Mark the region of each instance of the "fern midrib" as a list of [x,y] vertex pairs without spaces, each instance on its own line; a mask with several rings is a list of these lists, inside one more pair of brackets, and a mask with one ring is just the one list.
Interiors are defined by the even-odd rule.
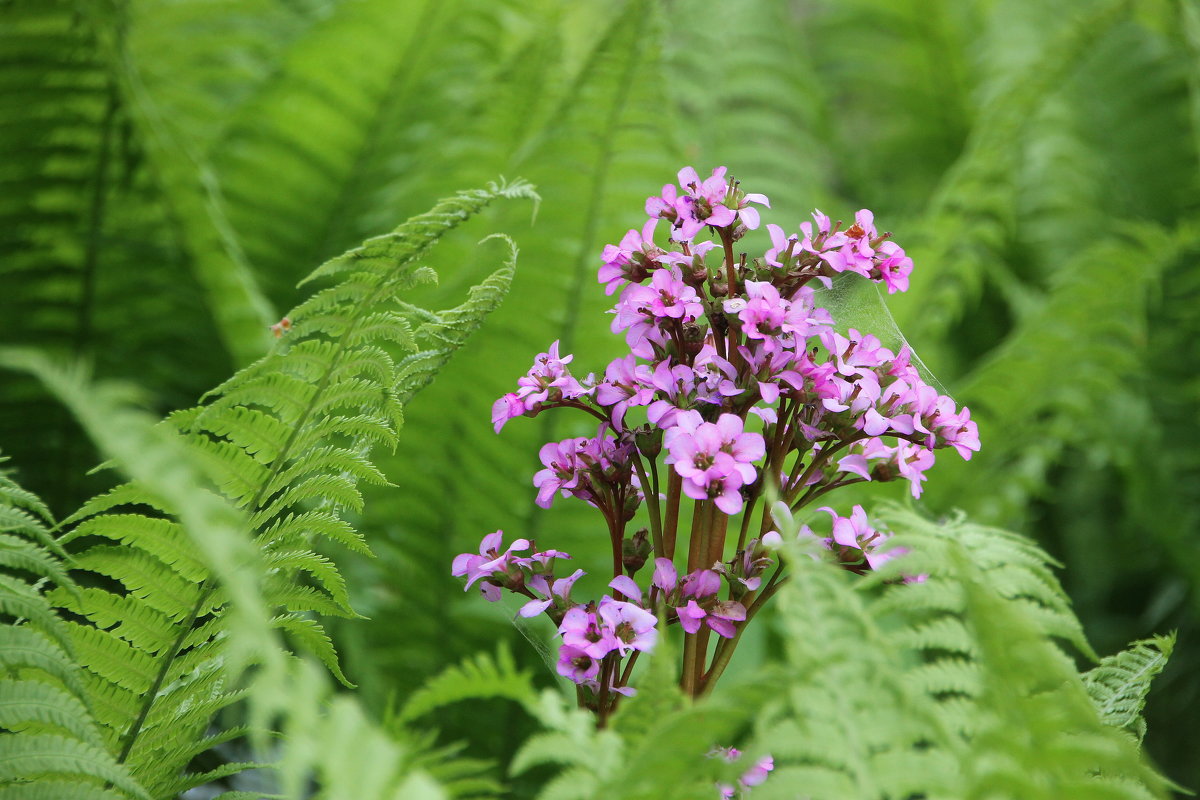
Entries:
[[[276,459],[247,508],[252,514],[261,509],[266,491],[291,458],[290,453],[298,437],[316,408],[318,401],[328,388],[337,363],[363,318],[364,314],[358,314],[338,338],[335,350],[330,360],[331,368],[326,371]],[[217,587],[211,575],[202,582],[200,595],[186,623],[182,625],[169,653],[163,660],[151,689],[147,694],[135,723],[127,735],[118,763],[124,763],[131,751],[170,669],[177,657],[201,610]],[[389,288],[386,280],[382,282],[359,309],[373,308],[381,295]]]
[[[575,261],[574,274],[567,293],[562,334],[560,338],[562,351],[568,353],[572,351],[588,268],[588,257],[599,229],[599,216],[605,195],[609,167],[615,152],[614,142],[618,125],[626,106],[633,82],[635,67],[639,66],[646,36],[639,25],[632,52],[625,58],[622,70],[605,123],[600,149],[595,162],[592,185],[585,217],[586,221]],[[545,515],[534,513],[534,507],[527,504],[523,523],[531,538],[536,538]],[[542,415],[541,431],[543,441],[554,441],[557,415]],[[607,40],[613,36],[620,24],[615,24],[608,33]],[[626,15],[641,4],[634,2],[627,7]]]

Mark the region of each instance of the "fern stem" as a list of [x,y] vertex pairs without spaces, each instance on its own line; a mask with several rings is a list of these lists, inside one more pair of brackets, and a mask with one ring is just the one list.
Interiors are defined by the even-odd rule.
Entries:
[[[568,353],[572,351],[585,286],[590,269],[592,244],[598,235],[609,169],[616,150],[615,138],[632,86],[636,69],[641,63],[640,56],[646,36],[639,26],[630,51],[622,56],[623,65],[615,93],[604,124],[598,153],[590,173],[594,178],[584,214],[585,226],[579,241],[580,247],[575,259],[574,274],[568,289],[563,313],[564,329],[560,338],[562,350]],[[531,508],[525,519],[525,529],[535,536],[545,515],[533,514]],[[553,441],[555,428],[552,416],[546,416],[541,430],[544,441]]]
[[104,221],[114,128],[119,99],[114,81],[110,78],[107,84],[107,100],[102,123],[100,147],[93,181],[88,213],[88,232],[83,261],[81,293],[76,319],[74,351],[77,358],[83,355],[92,332],[96,280]]
[[164,658],[153,683],[143,700],[139,714],[134,723],[124,737],[121,751],[117,759],[117,764],[123,764],[130,754],[158,694],[161,689],[172,664],[177,657],[187,636],[191,631],[200,612],[216,588],[209,577],[201,585],[201,593],[185,622],[181,624],[179,632]]

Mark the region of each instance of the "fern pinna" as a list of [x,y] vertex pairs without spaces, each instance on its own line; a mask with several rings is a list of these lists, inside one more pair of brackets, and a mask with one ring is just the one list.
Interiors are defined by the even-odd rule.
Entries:
[[[260,591],[275,613],[271,622],[301,649],[317,656],[344,682],[331,642],[313,615],[353,616],[343,581],[334,563],[314,550],[319,537],[365,552],[367,544],[341,516],[342,509],[361,510],[360,482],[387,483],[367,456],[375,445],[393,445],[405,402],[427,382],[503,298],[515,270],[515,246],[503,266],[470,292],[463,305],[434,313],[402,301],[403,292],[436,276],[416,263],[442,235],[498,198],[537,198],[528,184],[517,182],[458,194],[396,229],[320,266],[307,280],[335,277],[336,281],[293,310],[277,327],[278,347],[207,395],[199,406],[173,414],[166,422],[198,457],[221,494],[246,515],[265,570]],[[96,497],[65,521],[59,544],[71,553],[78,587],[63,579],[48,595],[64,619],[56,623],[80,664],[82,693],[100,725],[104,748],[150,797],[169,797],[245,766],[232,763],[206,773],[187,773],[188,763],[205,750],[246,733],[241,727],[204,737],[213,715],[243,696],[227,671],[231,599],[170,502],[134,481]],[[395,346],[408,354],[393,357]]]

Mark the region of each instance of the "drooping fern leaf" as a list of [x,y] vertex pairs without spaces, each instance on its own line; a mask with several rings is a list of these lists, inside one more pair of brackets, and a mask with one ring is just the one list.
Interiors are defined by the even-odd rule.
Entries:
[[[440,315],[416,314],[427,321],[422,333],[437,345],[417,370],[397,362],[385,347],[397,342],[422,356],[407,319],[413,312],[398,302],[402,292],[433,274],[414,263],[443,233],[499,197],[533,197],[527,183],[463,193],[316,270],[313,277],[337,276],[338,280],[292,311],[290,328],[279,348],[213,391],[207,403],[170,417],[221,493],[249,519],[257,550],[251,553],[219,549],[237,537],[196,542],[179,501],[153,488],[125,485],[87,505],[62,540],[87,567],[115,582],[74,595],[56,589],[53,599],[85,621],[67,623],[111,750],[156,797],[180,791],[194,779],[179,774],[197,754],[196,745],[214,714],[243,695],[225,679],[231,655],[225,633],[239,610],[256,619],[251,598],[229,593],[238,584],[211,573],[211,564],[263,563],[265,580],[259,579],[263,601],[276,612],[270,624],[340,674],[332,645],[312,614],[353,614],[334,565],[312,551],[314,536],[359,544],[337,515],[343,508],[360,508],[359,481],[386,482],[366,456],[374,444],[392,445],[402,415],[401,393],[410,397],[497,304],[513,275],[515,251],[511,244],[509,261],[460,307]],[[17,352],[4,361],[39,373],[93,430],[105,425],[79,398],[78,383]],[[115,440],[106,443],[119,452],[130,445]]]
[[970,551],[956,545],[956,567],[963,580],[974,637],[978,644],[984,669],[983,690],[978,704],[979,724],[972,740],[962,796],[977,798],[1047,798],[1127,798],[1131,800],[1165,796],[1165,783],[1142,759],[1134,741],[1103,722],[1071,662],[1038,631],[1038,623],[1018,604],[1004,601],[970,563]]

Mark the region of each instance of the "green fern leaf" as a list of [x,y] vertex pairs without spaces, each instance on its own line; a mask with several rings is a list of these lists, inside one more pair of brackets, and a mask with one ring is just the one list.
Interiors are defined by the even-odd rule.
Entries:
[[34,735],[0,735],[0,781],[7,782],[26,777],[53,776],[67,774],[93,776],[97,779],[108,781],[133,796],[146,797],[138,785],[129,778],[128,774],[114,763],[110,755],[104,750],[76,739],[47,734]]
[[503,646],[498,649],[495,658],[486,653],[480,653],[451,667],[427,682],[411,695],[396,718],[402,722],[411,721],[440,707],[465,700],[498,697],[513,700],[532,712],[537,705],[537,693],[533,687],[531,673],[517,669],[510,650]]
[[1083,674],[1083,682],[1103,721],[1107,724],[1127,731],[1140,743],[1144,737],[1146,724],[1141,714],[1152,681],[1164,668],[1174,646],[1174,635],[1135,642],[1126,650],[1101,660],[1100,664]]
[[355,688],[354,684],[349,681],[342,672],[331,640],[322,627],[312,619],[293,614],[279,615],[272,620],[272,624],[300,643],[302,649],[312,653],[320,659],[337,679],[348,688]]

